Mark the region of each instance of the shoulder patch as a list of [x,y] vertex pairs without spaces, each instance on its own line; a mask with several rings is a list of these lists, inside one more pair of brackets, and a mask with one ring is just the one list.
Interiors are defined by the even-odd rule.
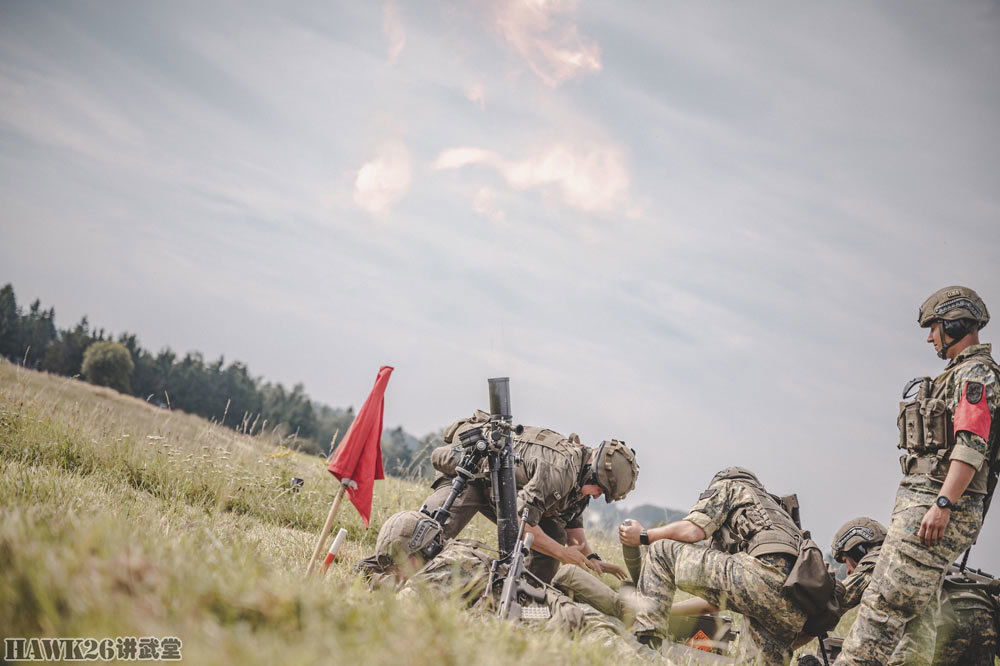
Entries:
[[976,404],[981,401],[985,393],[983,384],[978,382],[970,382],[967,383],[966,390],[966,399],[971,404]]
[[711,487],[702,492],[699,496],[699,501],[711,498],[718,492],[718,487]]

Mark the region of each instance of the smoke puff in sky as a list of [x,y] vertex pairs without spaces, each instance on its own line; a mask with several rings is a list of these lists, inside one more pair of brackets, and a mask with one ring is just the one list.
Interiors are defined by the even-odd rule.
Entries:
[[540,188],[554,188],[566,205],[587,212],[609,212],[625,202],[629,186],[629,176],[621,151],[607,147],[579,147],[557,144],[524,159],[511,162],[488,150],[468,147],[447,149],[437,157],[432,165],[435,170],[457,169],[473,165],[487,166],[497,170],[511,187],[520,190]]
[[387,144],[380,148],[375,159],[365,163],[359,170],[356,177],[354,199],[357,205],[373,215],[378,215],[384,213],[401,198],[405,195],[411,185],[411,157],[404,144],[396,142]]

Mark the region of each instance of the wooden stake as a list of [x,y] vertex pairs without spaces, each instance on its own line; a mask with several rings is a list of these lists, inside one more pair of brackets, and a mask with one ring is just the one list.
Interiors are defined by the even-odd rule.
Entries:
[[331,463],[335,453],[335,445],[337,437],[339,434],[339,426],[335,431],[334,435],[331,439],[330,452],[326,460],[327,466]]
[[348,486],[354,482],[346,478],[342,480],[341,485],[335,498],[332,505],[307,568],[306,574],[307,578],[313,572],[316,563],[322,551],[324,542],[331,530],[333,522],[340,507],[343,497]]

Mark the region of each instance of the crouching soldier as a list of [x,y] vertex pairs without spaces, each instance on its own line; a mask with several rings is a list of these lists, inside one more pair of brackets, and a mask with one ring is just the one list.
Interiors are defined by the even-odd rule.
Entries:
[[[924,663],[933,653],[935,666],[992,666],[998,647],[999,600],[975,580],[974,575],[965,576],[956,567],[944,579],[941,597],[941,611],[934,631],[927,631],[936,613],[926,612],[907,624],[902,638],[890,658],[889,664]],[[831,549],[834,559],[847,565],[848,575],[844,581],[844,593],[840,603],[842,613],[858,606],[872,579],[887,532],[882,524],[872,519],[861,517],[847,522],[836,532]],[[936,643],[930,643],[936,632]]]
[[[561,563],[572,564],[601,573],[610,573],[623,579],[628,575],[620,566],[602,561],[590,548],[584,532],[582,515],[590,500],[604,496],[607,502],[621,500],[634,488],[638,472],[634,451],[617,440],[604,441],[596,450],[570,440],[552,430],[525,426],[522,433],[513,435],[513,448],[518,459],[515,471],[518,516],[528,509],[527,532],[535,535],[531,554],[527,560],[527,569],[541,581],[549,584]],[[489,415],[479,410],[470,418],[459,420],[446,429],[444,439],[447,444],[432,451],[432,462],[439,475],[431,487],[435,490],[424,503],[430,513],[444,504],[450,493],[456,467],[462,455],[459,436],[465,431],[480,427],[489,421]],[[484,467],[456,499],[450,510],[451,515],[444,525],[442,536],[444,543],[457,536],[478,512],[496,523],[496,516],[489,473]]]
[[[782,664],[790,660],[792,643],[805,625],[808,615],[783,587],[799,556],[804,536],[778,497],[768,493],[753,473],[741,467],[731,467],[717,473],[685,519],[646,531],[635,521],[628,521],[619,528],[619,538],[624,545],[650,544],[638,585],[638,605],[634,630],[639,641],[656,646],[666,634],[667,621],[676,588],[705,599],[712,606],[741,613],[746,620],[740,641],[738,663]],[[695,543],[713,536],[712,547]]]

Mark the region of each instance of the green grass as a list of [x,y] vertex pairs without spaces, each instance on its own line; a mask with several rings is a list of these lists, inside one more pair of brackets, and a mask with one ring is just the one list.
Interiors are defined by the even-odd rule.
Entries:
[[[623,660],[602,646],[470,614],[454,603],[428,598],[398,600],[388,592],[371,592],[349,571],[352,563],[371,552],[380,522],[398,510],[417,507],[428,492],[427,486],[391,478],[376,484],[371,530],[366,531],[353,508],[345,502],[337,524],[350,533],[338,561],[325,578],[304,579],[304,568],[337,487],[321,459],[296,453],[280,458],[268,458],[280,442],[276,439],[247,437],[186,414],[159,409],[136,399],[78,381],[24,370],[0,360],[0,637],[61,637],[176,636],[182,639],[184,661],[199,664],[349,663],[378,664],[537,663],[556,664],[596,664]],[[495,542],[495,527],[478,517],[469,528],[469,536]],[[285,491],[292,475],[306,479],[302,492]],[[619,551],[614,543],[596,540],[602,554]]]

